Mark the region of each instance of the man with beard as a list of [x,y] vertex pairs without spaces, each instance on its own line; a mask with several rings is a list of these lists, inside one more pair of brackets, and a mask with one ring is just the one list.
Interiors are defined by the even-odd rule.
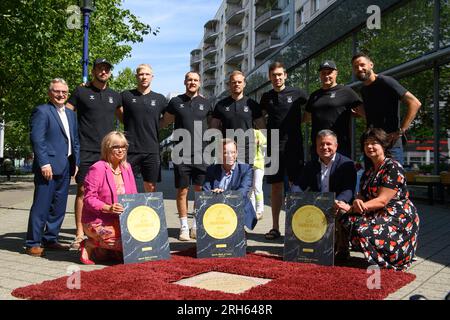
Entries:
[[[421,102],[411,93],[401,85],[392,77],[381,75],[377,75],[373,70],[374,64],[369,56],[360,52],[352,58],[352,65],[353,71],[357,78],[364,83],[361,92],[363,100],[363,111],[366,117],[367,127],[381,128],[390,135],[393,147],[390,150],[393,158],[403,164],[403,153],[402,138],[410,126],[421,106]],[[400,101],[406,105],[406,115],[400,124]]]
[[[164,115],[163,122],[164,127],[171,123],[175,122],[175,130],[180,129],[188,130],[189,138],[185,135],[179,144],[185,145],[190,142],[190,150],[183,149],[182,160],[182,164],[174,164],[175,184],[177,191],[177,196],[176,200],[180,221],[180,229],[179,240],[188,242],[191,238],[196,240],[196,229],[195,218],[190,234],[187,219],[187,198],[190,184],[192,183],[196,192],[201,191],[205,178],[207,166],[203,158],[203,151],[206,146],[206,141],[203,141],[203,135],[208,127],[208,121],[213,111],[213,106],[211,102],[199,94],[200,84],[200,76],[196,71],[191,71],[185,74],[184,84],[186,89],[185,93],[171,99]],[[200,143],[201,148],[195,146]],[[186,138],[191,141],[183,141]]]
[[142,175],[145,192],[156,192],[156,183],[161,181],[159,137],[160,120],[167,106],[167,101],[164,96],[151,90],[151,85],[153,78],[153,71],[150,65],[146,64],[140,64],[136,70],[136,78],[139,86],[135,89],[122,92],[122,106],[119,110],[123,116],[124,129],[129,145],[129,149],[127,158],[133,168],[134,176]]
[[106,134],[114,130],[115,126],[115,115],[119,116],[118,109],[122,103],[120,93],[113,90],[108,87],[107,83],[111,75],[112,64],[104,58],[99,58],[94,61],[91,73],[93,78],[87,85],[77,87],[68,100],[67,107],[77,112],[80,147],[80,167],[76,176],[77,188],[77,193],[75,203],[76,237],[71,246],[74,249],[78,249],[80,244],[84,237],[83,227],[81,221],[84,192],[84,179],[91,165],[100,160],[101,146],[101,141]]

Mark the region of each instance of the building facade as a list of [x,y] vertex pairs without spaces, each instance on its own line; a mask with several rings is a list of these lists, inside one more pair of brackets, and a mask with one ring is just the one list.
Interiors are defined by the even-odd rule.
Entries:
[[[427,162],[433,161],[435,173],[447,168],[450,162],[449,147],[441,142],[450,140],[450,0],[322,0],[236,1],[228,0],[223,2],[221,8],[225,11],[228,5],[246,4],[249,26],[248,35],[250,47],[244,54],[245,60],[235,65],[218,62],[217,68],[226,67],[227,71],[217,72],[213,91],[205,92],[206,96],[215,97],[223,95],[226,91],[225,76],[230,69],[239,68],[247,75],[247,94],[258,101],[263,93],[271,87],[267,77],[268,65],[274,61],[281,61],[287,66],[289,85],[304,88],[310,93],[319,88],[320,84],[317,71],[319,64],[326,59],[335,59],[339,69],[338,83],[351,85],[357,92],[361,85],[352,75],[351,58],[356,52],[363,51],[371,56],[375,64],[375,73],[393,76],[422,102],[422,107],[408,134],[409,145],[405,159],[423,159]],[[353,155],[356,160],[361,153],[357,139],[366,126],[362,120],[356,120],[353,127]],[[428,146],[426,150],[410,150],[411,145],[421,146],[425,140]],[[309,128],[305,125],[303,133],[307,136]],[[226,43],[219,49],[229,50]],[[305,140],[305,152],[309,141],[308,136]],[[267,52],[261,53],[262,47],[267,48]],[[403,105],[400,110],[404,115],[405,109]],[[202,76],[204,71],[200,65]]]

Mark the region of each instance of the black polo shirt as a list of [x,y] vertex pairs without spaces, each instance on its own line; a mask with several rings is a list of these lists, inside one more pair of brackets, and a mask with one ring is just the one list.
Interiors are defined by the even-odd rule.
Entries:
[[144,95],[136,89],[122,92],[123,110],[123,118],[125,134],[129,143],[129,152],[134,153],[159,153],[159,122],[167,106],[167,100],[163,95],[152,91]]
[[382,128],[388,133],[397,131],[400,126],[400,100],[406,93],[408,91],[393,78],[388,76],[378,75],[375,81],[371,85],[361,87],[361,93],[363,100],[366,117],[367,127]]
[[344,154],[349,157],[349,149],[351,152],[350,124],[351,126],[351,110],[363,102],[356,93],[349,87],[342,85],[338,85],[329,89],[320,89],[312,93],[306,105],[305,110],[311,113],[312,124],[311,135],[311,142],[314,147],[317,133],[321,130],[326,129],[332,130],[337,135],[338,139],[339,148],[345,150]]
[[171,99],[166,110],[170,114],[175,116],[175,129],[185,129],[190,132],[191,140],[191,157],[194,158],[194,143],[198,143],[202,142],[202,151],[208,142],[203,140],[203,134],[208,128],[208,121],[207,123],[208,116],[212,115],[214,108],[212,103],[207,99],[198,95],[191,99],[187,94],[183,94]]
[[[268,145],[270,146],[272,142],[271,133],[270,129],[279,129],[280,147],[280,151],[299,153],[303,154],[303,141],[301,128],[302,114],[301,108],[307,101],[308,97],[307,92],[299,88],[287,87],[279,93],[273,89],[263,94],[260,104],[262,109],[266,111],[268,115],[267,123],[268,135]],[[270,148],[269,146],[268,153],[270,153]]]
[[122,105],[121,94],[109,88],[101,90],[92,85],[89,86],[78,86],[67,101],[76,108],[78,121],[80,146],[80,150],[86,151],[101,152],[101,142],[104,136],[115,129],[115,110]]
[[241,99],[237,101],[230,96],[216,103],[213,115],[214,118],[219,119],[222,123],[222,131],[225,138],[226,129],[231,129],[235,130],[240,129],[246,131],[253,128],[253,121],[258,118],[262,117],[262,112],[258,103],[252,99],[245,96]]

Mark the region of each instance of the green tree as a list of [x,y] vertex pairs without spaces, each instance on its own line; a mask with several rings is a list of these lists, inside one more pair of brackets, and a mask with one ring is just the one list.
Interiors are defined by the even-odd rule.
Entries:
[[[52,78],[61,77],[67,81],[71,91],[81,80],[81,68],[83,33],[83,28],[69,28],[68,21],[78,18],[82,21],[82,17],[67,12],[68,7],[77,2],[71,0],[2,0],[0,4],[0,116],[6,121],[5,140],[5,149],[12,148],[16,142],[12,140],[28,141],[28,122],[31,111],[34,106],[44,103],[47,99],[47,86]],[[91,14],[90,45],[89,59],[91,63],[96,57],[103,56],[115,64],[130,55],[131,49],[130,43],[142,42],[145,35],[152,33],[156,35],[159,30],[140,22],[138,18],[128,10],[121,8],[122,0],[96,0],[96,10]],[[24,137],[19,138],[13,133],[9,134],[7,130],[13,126],[22,128]]]

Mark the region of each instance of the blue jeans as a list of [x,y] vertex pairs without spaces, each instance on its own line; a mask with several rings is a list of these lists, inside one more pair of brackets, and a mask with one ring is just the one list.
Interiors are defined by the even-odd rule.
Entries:
[[397,144],[389,150],[391,154],[392,159],[397,160],[395,161],[399,162],[403,167],[404,163],[403,147],[401,143],[399,144]]

